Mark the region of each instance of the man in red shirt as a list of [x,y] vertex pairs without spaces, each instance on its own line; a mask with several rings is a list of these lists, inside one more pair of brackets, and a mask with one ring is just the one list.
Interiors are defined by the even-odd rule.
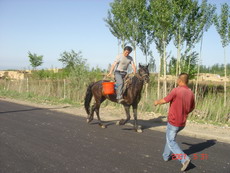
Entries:
[[166,142],[163,154],[163,159],[167,162],[172,155],[172,159],[176,159],[181,162],[183,166],[182,165],[181,171],[185,171],[189,164],[191,160],[180,148],[175,139],[176,139],[177,133],[183,129],[185,127],[187,118],[189,113],[193,110],[195,106],[194,95],[192,91],[187,87],[189,76],[185,73],[181,73],[178,78],[177,81],[178,87],[174,88],[165,98],[158,100],[157,99],[154,103],[155,106],[161,104],[169,103],[170,101],[170,107],[168,113],[168,121],[166,135]]

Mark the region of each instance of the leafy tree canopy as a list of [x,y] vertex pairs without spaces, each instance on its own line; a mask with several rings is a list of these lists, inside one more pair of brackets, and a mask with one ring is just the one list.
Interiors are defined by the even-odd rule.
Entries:
[[31,66],[35,69],[37,67],[42,65],[43,61],[43,56],[42,55],[38,56],[38,55],[34,53],[33,55],[31,52],[28,52],[29,62],[30,60]]

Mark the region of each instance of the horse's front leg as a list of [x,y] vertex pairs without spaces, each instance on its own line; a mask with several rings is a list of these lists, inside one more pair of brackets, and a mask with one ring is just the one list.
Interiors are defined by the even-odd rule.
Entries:
[[121,119],[118,123],[118,125],[125,125],[130,119],[130,106],[128,105],[123,105],[126,113],[126,119]]
[[134,130],[137,132],[141,133],[142,131],[141,126],[138,126],[137,117],[137,106],[138,108],[137,104],[133,104],[135,105],[132,105],[133,109],[134,123]]
[[99,122],[99,126],[102,128],[106,128],[106,125],[103,124],[100,118],[99,111],[101,103],[107,98],[104,97],[100,97],[102,98],[98,98],[96,101],[95,106],[95,111]]

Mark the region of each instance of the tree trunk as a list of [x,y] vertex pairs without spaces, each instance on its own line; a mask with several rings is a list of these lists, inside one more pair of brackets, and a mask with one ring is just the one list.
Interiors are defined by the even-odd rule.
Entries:
[[157,98],[160,99],[160,83],[161,69],[161,55],[160,57],[159,60],[160,58],[159,62],[159,66],[158,79],[158,87]]
[[136,61],[137,63],[136,58],[136,44],[134,44],[134,62],[135,66],[137,66]]
[[125,44],[125,39],[123,37],[122,42],[122,50],[124,50]]
[[189,62],[187,71],[188,75],[190,72],[191,60],[191,55],[189,55]]
[[148,60],[147,49],[147,43],[148,45],[147,40],[147,31],[145,34],[145,52],[146,64],[148,64]]
[[118,54],[120,54],[120,42],[118,38]]
[[166,51],[165,40],[163,43],[163,48],[164,46],[163,50],[164,49],[163,57],[164,71],[164,97],[166,97],[167,93],[167,85],[166,70]]
[[[180,32],[179,31],[179,35],[178,38],[179,36],[178,40],[180,41],[178,41],[177,56],[176,72],[176,78],[181,72],[180,62],[181,58],[181,46],[180,48],[181,44]],[[175,80],[175,88],[177,84],[177,80]]]
[[197,97],[198,83],[200,73],[200,69],[201,57],[202,50],[203,38],[203,33],[201,39],[200,51],[200,55],[198,59],[198,63],[197,66],[198,64],[197,71],[197,77],[195,87],[195,100],[197,100]]
[[226,107],[227,95],[227,88],[226,84],[227,80],[227,68],[226,55],[226,47],[224,47],[224,56],[225,70],[225,74],[224,87],[224,107]]

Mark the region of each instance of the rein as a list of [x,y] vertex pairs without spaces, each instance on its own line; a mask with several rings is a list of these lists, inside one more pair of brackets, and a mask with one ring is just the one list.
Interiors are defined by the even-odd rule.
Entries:
[[139,80],[143,81],[145,76],[149,76],[146,74],[142,75],[142,76],[138,73],[137,72],[136,76]]

